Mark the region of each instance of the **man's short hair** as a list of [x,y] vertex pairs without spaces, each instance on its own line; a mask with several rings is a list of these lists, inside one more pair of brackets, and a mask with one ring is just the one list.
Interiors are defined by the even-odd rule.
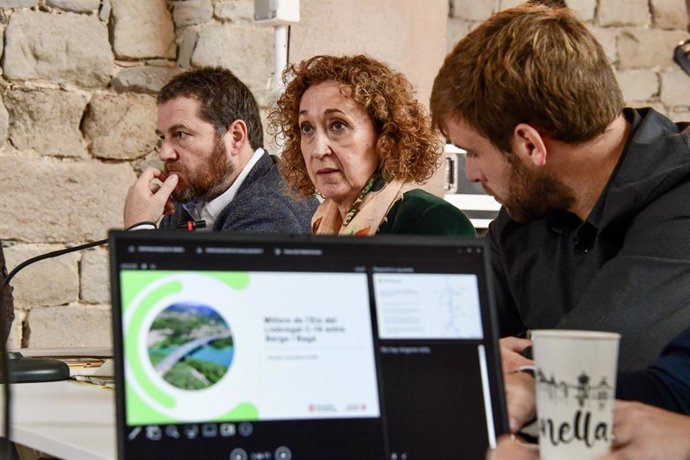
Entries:
[[555,8],[567,8],[567,4],[565,0],[528,0],[527,4],[536,5],[542,5]]
[[433,124],[446,134],[446,122],[453,119],[462,119],[504,152],[511,151],[510,143],[515,125],[521,123],[530,124],[542,133],[554,139],[573,144],[587,141],[604,132],[607,126],[623,111],[623,96],[603,48],[582,22],[576,18],[570,10],[539,5],[523,5],[495,14],[464,37],[447,57],[434,82],[430,103]]
[[230,124],[234,121],[240,119],[244,121],[247,125],[250,144],[254,150],[263,147],[263,128],[256,99],[246,85],[233,74],[230,70],[219,67],[206,67],[182,73],[176,76],[162,88],[156,100],[159,105],[176,98],[181,97],[196,98],[200,103],[200,112],[198,116],[203,120],[212,124],[219,134],[225,133]]

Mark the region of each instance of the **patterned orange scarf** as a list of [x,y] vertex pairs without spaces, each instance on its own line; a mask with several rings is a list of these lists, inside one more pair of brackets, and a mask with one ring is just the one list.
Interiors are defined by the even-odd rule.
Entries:
[[370,191],[362,198],[357,214],[348,222],[343,225],[343,220],[336,203],[327,198],[319,207],[312,218],[312,234],[338,235],[356,235],[361,236],[374,235],[395,203],[402,198],[403,193],[413,188],[413,184],[404,182],[400,180],[395,180],[376,191]]

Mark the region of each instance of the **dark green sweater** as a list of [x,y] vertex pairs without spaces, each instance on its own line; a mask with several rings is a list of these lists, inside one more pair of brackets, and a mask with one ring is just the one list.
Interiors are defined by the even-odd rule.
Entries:
[[424,235],[457,235],[476,236],[476,231],[467,217],[458,208],[444,200],[421,189],[413,189],[403,194],[402,198],[392,207],[383,223],[378,229],[377,234],[401,234]]

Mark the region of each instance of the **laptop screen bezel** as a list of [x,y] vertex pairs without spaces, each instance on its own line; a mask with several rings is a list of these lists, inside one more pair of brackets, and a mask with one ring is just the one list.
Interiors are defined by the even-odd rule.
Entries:
[[335,245],[354,251],[365,250],[369,247],[383,247],[406,248],[419,251],[427,247],[476,248],[481,251],[483,259],[483,271],[479,285],[482,311],[482,315],[486,315],[484,327],[488,371],[495,433],[497,437],[509,431],[500,355],[498,318],[492,286],[493,282],[490,266],[488,245],[484,239],[468,237],[385,235],[369,237],[225,233],[192,233],[173,231],[142,230],[140,231],[110,231],[109,236],[113,339],[116,385],[116,417],[118,458],[124,459],[126,440],[126,405],[124,378],[124,364],[123,331],[121,298],[119,248],[143,243],[158,244],[186,244],[196,242],[212,244],[265,244],[288,245],[298,244],[305,247],[313,247]]

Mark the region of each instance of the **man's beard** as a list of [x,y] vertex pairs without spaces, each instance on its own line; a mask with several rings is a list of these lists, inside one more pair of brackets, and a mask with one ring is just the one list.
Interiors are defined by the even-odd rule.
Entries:
[[544,217],[554,210],[567,210],[575,203],[575,192],[568,186],[551,174],[538,169],[533,169],[522,163],[515,154],[507,153],[510,166],[509,191],[503,205],[512,219],[521,223],[528,223]]
[[166,162],[164,166],[166,174],[180,172],[178,183],[171,196],[173,200],[182,203],[200,199],[208,202],[223,193],[228,188],[227,179],[233,174],[233,168],[227,157],[225,146],[220,136],[216,136],[213,149],[207,163],[201,166],[195,171],[189,170],[174,162]]

